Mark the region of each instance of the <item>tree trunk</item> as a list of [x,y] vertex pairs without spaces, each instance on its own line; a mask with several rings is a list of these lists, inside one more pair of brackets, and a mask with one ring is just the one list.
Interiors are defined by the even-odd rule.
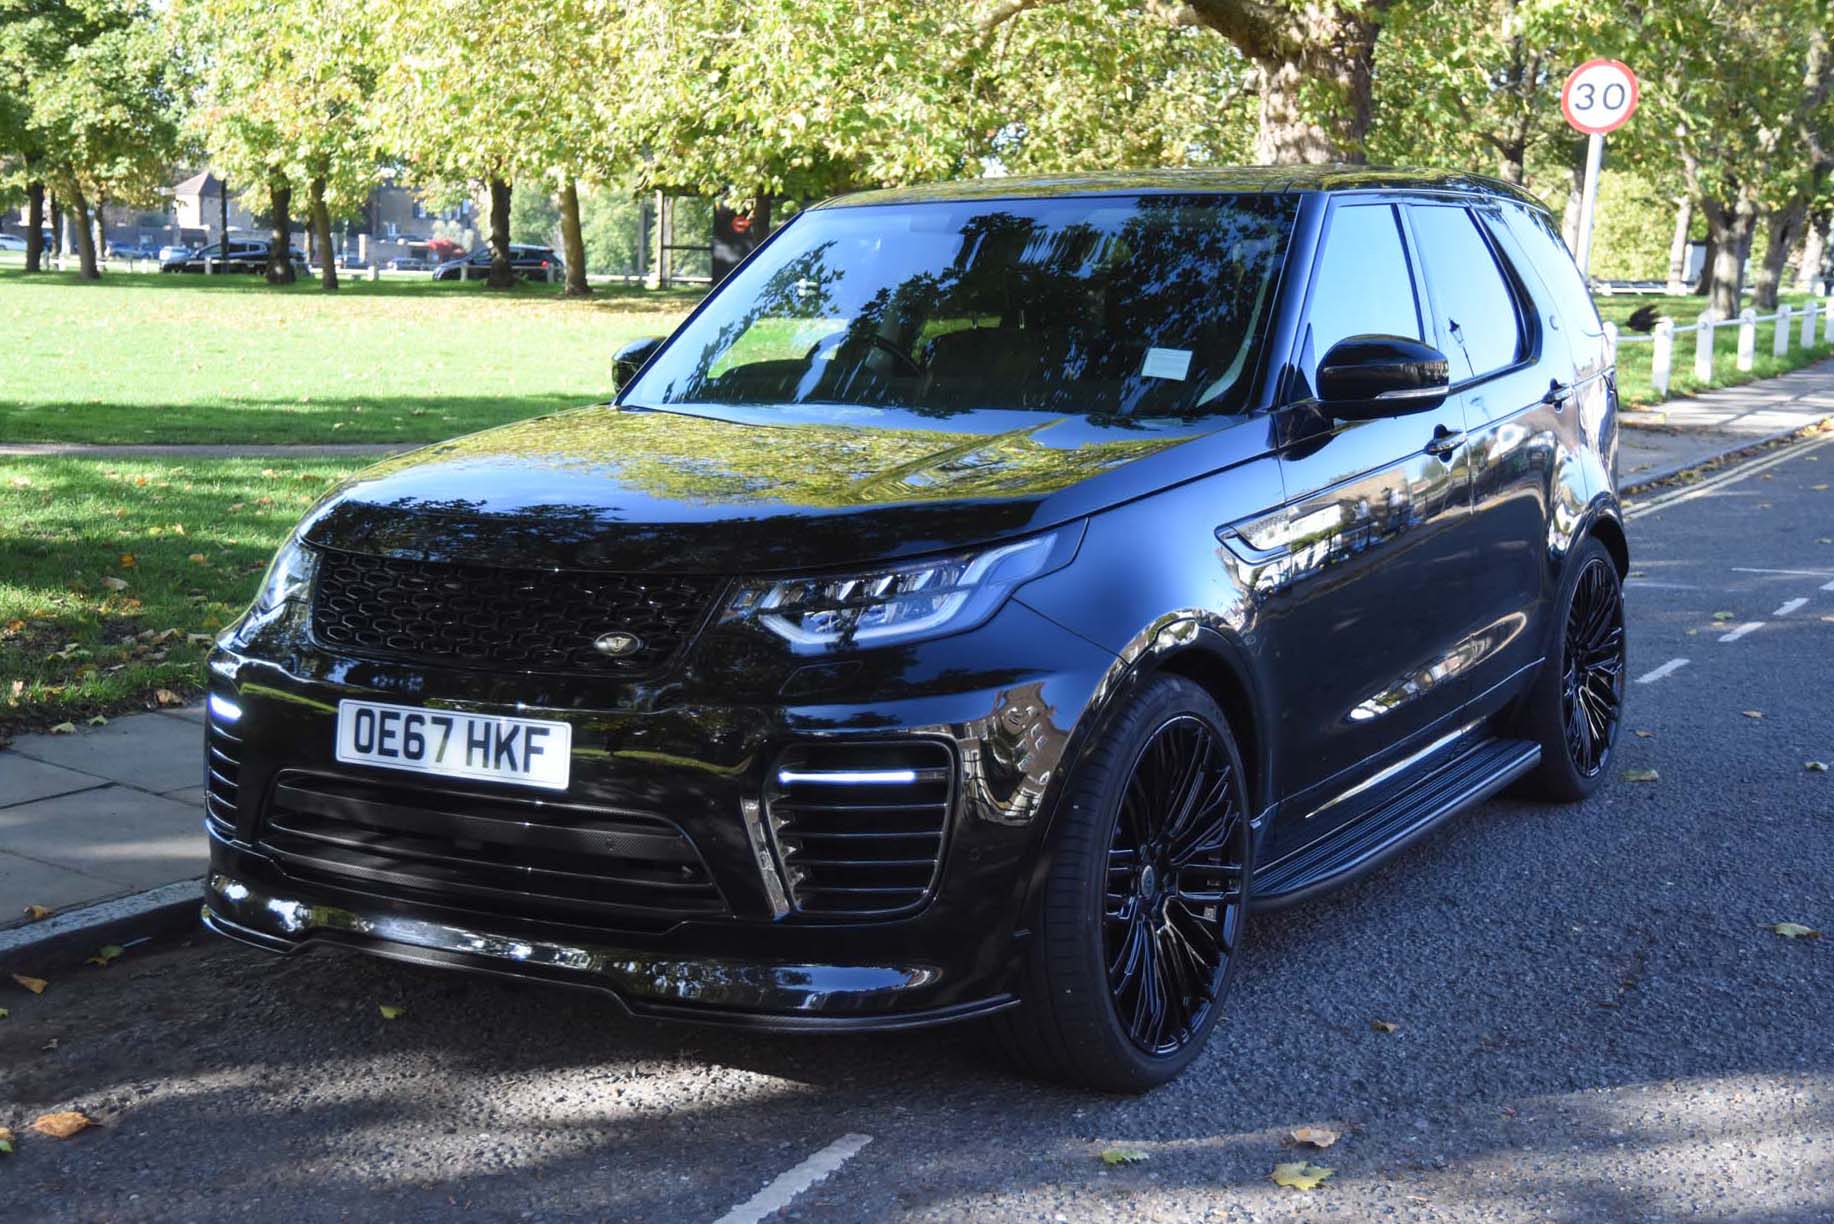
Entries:
[[64,253],[64,207],[62,197],[53,193],[50,200],[49,209],[51,217],[52,248],[51,253],[54,261]]
[[1806,202],[1798,198],[1782,209],[1773,211],[1767,219],[1767,249],[1753,280],[1753,307],[1761,313],[1774,311],[1787,258],[1801,233],[1802,221],[1806,211]]
[[756,243],[762,243],[769,235],[772,229],[774,196],[760,190],[754,198],[754,206],[751,214]]
[[94,242],[99,258],[105,256],[106,246],[105,197],[99,194],[94,204],[92,212],[92,222],[95,236]]
[[491,252],[491,262],[486,287],[493,289],[511,289],[515,282],[515,274],[511,263],[510,238],[511,185],[505,181],[493,178],[489,183],[491,208],[489,245]]
[[1693,295],[1699,297],[1711,297],[1717,261],[1718,245],[1710,228],[1704,245],[1702,269],[1700,276],[1693,290]]
[[325,196],[326,183],[323,177],[312,178],[309,184],[309,203],[312,232],[318,255],[322,288],[333,293],[339,289],[339,283],[336,262],[331,253],[331,222]]
[[69,191],[69,206],[75,215],[81,278],[88,280],[100,280],[94,232],[87,203],[79,185],[72,184]]
[[1757,218],[1757,208],[1749,198],[1740,198],[1731,205],[1710,198],[1700,202],[1707,220],[1712,241],[1712,284],[1709,296],[1709,307],[1718,319],[1725,320],[1737,316],[1743,283],[1743,269]]
[[43,254],[43,230],[45,218],[45,185],[39,181],[28,184],[27,193],[28,197],[25,271],[29,274],[42,272]]
[[566,266],[566,280],[565,297],[588,297],[593,293],[586,279],[586,258],[582,233],[577,182],[569,176],[564,181],[560,195],[561,228]]
[[276,177],[269,182],[271,224],[269,248],[265,272],[267,282],[272,285],[295,283],[296,275],[291,261],[290,212],[292,187],[283,179]]
[[1834,222],[1834,209],[1822,209],[1808,219],[1804,240],[1802,257],[1795,285],[1797,292],[1810,293],[1815,291],[1816,284],[1822,280],[1822,266],[1825,261],[1831,222]]
[[1672,296],[1684,293],[1687,268],[1687,255],[1693,216],[1693,204],[1691,198],[1684,195],[1677,200],[1675,227],[1669,252],[1666,292]]
[[1389,0],[1367,0],[1358,7],[1312,2],[1292,10],[1251,0],[1192,0],[1189,10],[1194,21],[1230,40],[1255,64],[1260,85],[1260,116],[1255,148],[1256,161],[1266,164],[1362,163],[1365,159],[1365,141],[1372,114],[1373,61],[1376,43]]

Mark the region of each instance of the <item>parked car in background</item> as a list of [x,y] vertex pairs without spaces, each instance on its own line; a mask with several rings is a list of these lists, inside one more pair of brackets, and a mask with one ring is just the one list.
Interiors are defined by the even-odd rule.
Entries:
[[431,262],[425,258],[410,256],[402,256],[391,259],[386,266],[390,271],[427,271],[433,266]]
[[[551,274],[556,281],[565,277],[565,266],[557,252],[549,246],[512,243],[510,247],[511,266],[516,276],[527,279],[546,280]],[[433,280],[463,280],[468,267],[470,279],[481,279],[488,274],[491,263],[491,253],[487,245],[462,258],[440,264],[433,269]]]
[[0,233],[0,250],[24,252],[27,248],[26,239],[14,235]]
[[[1516,187],[1475,176],[1313,166],[984,180],[864,193],[801,211],[673,333],[619,351],[614,401],[477,433],[358,472],[309,510],[208,660],[205,923],[274,953],[325,947],[600,989],[639,1015],[808,1033],[901,1028],[984,1016],[1023,1067],[1091,1088],[1136,1092],[1167,1081],[1196,1058],[1220,1015],[1253,911],[1302,901],[1351,881],[1512,782],[1554,802],[1584,799],[1610,779],[1626,691],[1623,580],[1630,561],[1616,487],[1618,414],[1611,343],[1548,209]],[[1544,849],[1595,864],[1597,847],[1575,820]],[[1274,997],[1256,1023],[1293,1025]],[[1283,930],[1282,973],[1304,960]]]
[[339,255],[336,260],[336,266],[342,270],[359,271],[367,269],[371,264],[365,257],[354,254],[347,255]]
[[139,243],[111,243],[106,249],[106,258],[129,260],[149,260],[155,257],[154,249]]
[[184,245],[171,244],[160,247],[157,253],[157,259],[162,264],[174,260],[185,258],[192,253],[192,248]]
[[[259,274],[265,271],[270,243],[262,239],[230,239],[226,256],[223,243],[213,243],[201,248],[183,253],[161,262],[160,271],[167,273],[204,273],[206,260],[212,261],[217,271],[223,272]],[[303,252],[291,247],[290,256],[297,275],[309,275],[310,268]]]

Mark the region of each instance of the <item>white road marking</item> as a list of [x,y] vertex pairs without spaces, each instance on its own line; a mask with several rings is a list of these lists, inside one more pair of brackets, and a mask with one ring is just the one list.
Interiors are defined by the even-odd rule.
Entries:
[[1820,590],[1834,592],[1834,581],[1830,581],[1819,588]]
[[1688,664],[1690,660],[1686,658],[1674,658],[1659,667],[1638,678],[1636,682],[1644,684],[1652,683],[1672,674]]
[[1802,576],[1827,576],[1834,575],[1834,571],[1822,570],[1787,569],[1740,567],[1732,567],[1732,572],[1785,575]]
[[1805,605],[1808,601],[1806,597],[1799,597],[1787,601],[1781,605],[1773,612],[1773,616],[1779,617],[1788,615]]
[[831,1175],[872,1140],[870,1135],[851,1134],[842,1137],[776,1178],[758,1193],[720,1217],[716,1224],[756,1224],[786,1207],[799,1195]]
[[1733,642],[1764,626],[1764,621],[1743,623],[1731,631],[1725,634],[1718,639],[1721,643],[1728,643]]
[[1629,579],[1623,584],[1628,587],[1636,587],[1685,590],[1694,590],[1699,589],[1697,584],[1680,583],[1643,579]]

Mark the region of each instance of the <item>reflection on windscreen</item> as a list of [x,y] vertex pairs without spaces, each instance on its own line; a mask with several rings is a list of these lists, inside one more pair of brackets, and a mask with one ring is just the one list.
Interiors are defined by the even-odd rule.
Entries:
[[816,402],[904,408],[940,414],[986,408],[1077,414],[1172,416],[1233,411],[1242,402],[1296,205],[1289,196],[1243,195],[955,202],[832,208],[807,212],[723,287],[630,391],[631,403],[767,405]]

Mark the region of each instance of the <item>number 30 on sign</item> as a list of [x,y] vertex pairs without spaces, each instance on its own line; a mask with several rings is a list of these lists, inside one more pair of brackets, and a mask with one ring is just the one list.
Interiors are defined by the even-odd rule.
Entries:
[[1572,127],[1584,133],[1602,135],[1618,128],[1630,118],[1638,104],[1639,86],[1634,72],[1620,61],[1598,58],[1582,64],[1569,75],[1563,89],[1561,103],[1564,116]]

